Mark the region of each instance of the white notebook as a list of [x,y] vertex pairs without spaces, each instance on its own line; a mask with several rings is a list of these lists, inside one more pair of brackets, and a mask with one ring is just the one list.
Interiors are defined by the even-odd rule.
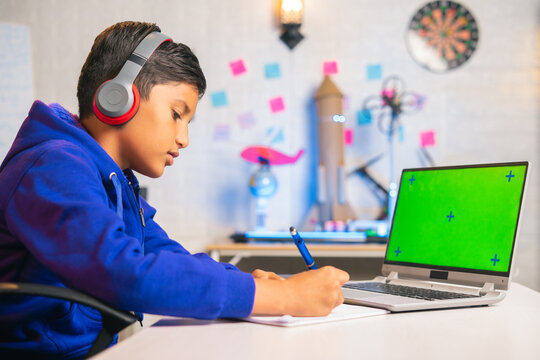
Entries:
[[336,307],[328,316],[314,317],[296,317],[288,315],[278,316],[252,316],[242,319],[251,322],[269,325],[288,327],[316,324],[342,320],[354,319],[359,318],[378,315],[383,315],[389,313],[387,310],[361,306],[355,305],[343,304]]

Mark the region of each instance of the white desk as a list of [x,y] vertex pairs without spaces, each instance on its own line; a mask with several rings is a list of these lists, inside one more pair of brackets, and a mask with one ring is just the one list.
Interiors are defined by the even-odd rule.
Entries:
[[271,360],[294,359],[448,359],[456,360],[467,359],[538,359],[540,355],[540,294],[514,282],[505,300],[500,304],[488,307],[456,309],[394,314],[294,328],[284,328],[225,320],[207,321],[166,317],[155,324],[96,356],[95,360],[118,359],[265,359]]

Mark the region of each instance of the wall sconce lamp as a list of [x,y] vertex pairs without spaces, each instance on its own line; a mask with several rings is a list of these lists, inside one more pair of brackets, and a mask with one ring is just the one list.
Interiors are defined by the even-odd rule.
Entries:
[[298,31],[302,23],[303,11],[303,0],[281,0],[279,12],[279,18],[284,32],[281,34],[280,38],[291,50],[305,37]]

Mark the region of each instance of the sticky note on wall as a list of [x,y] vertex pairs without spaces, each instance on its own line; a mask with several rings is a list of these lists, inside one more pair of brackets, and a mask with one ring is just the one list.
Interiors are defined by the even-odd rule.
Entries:
[[239,122],[241,127],[244,129],[250,128],[254,126],[255,124],[255,120],[254,116],[252,112],[248,112],[246,113],[241,114],[238,116],[238,120]]
[[227,97],[225,91],[217,91],[219,92],[215,92],[211,93],[211,99],[213,108],[214,107],[220,107],[225,106],[228,104]]
[[278,97],[276,97],[269,100],[269,104],[271,112],[274,113],[280,112],[284,110],[285,108],[285,106],[283,98],[280,96]]
[[214,141],[228,141],[230,137],[230,126],[227,124],[216,124],[214,130],[214,138],[213,136]]
[[426,131],[420,132],[420,143],[421,147],[430,147],[435,146],[436,142],[435,136],[435,132],[432,130],[428,130]]
[[282,129],[279,129],[277,133],[271,141],[271,144],[279,143],[284,141],[284,134]]
[[371,123],[372,122],[372,118],[371,111],[368,109],[362,109],[364,110],[359,110],[357,113],[357,121],[358,125],[366,125]]
[[264,69],[265,73],[265,77],[269,79],[275,78],[279,78],[281,75],[280,67],[279,63],[269,63],[265,65]]
[[326,75],[333,75],[338,73],[338,66],[337,61],[327,61],[323,62],[323,74]]
[[353,141],[353,129],[349,129],[344,129],[344,141],[345,145],[352,145]]
[[231,61],[229,64],[230,68],[232,73],[235,77],[240,75],[246,72],[246,67],[243,59],[237,59],[239,60]]
[[405,133],[404,128],[402,124],[399,124],[398,130],[399,136],[399,140],[400,142],[404,142],[405,137]]
[[381,64],[368,64],[366,67],[366,76],[367,80],[378,80],[382,78],[382,68]]

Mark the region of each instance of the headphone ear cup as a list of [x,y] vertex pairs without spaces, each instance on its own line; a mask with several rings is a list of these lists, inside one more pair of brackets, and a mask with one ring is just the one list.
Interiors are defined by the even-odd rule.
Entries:
[[133,84],[131,84],[131,89],[128,89],[124,86],[111,80],[104,83],[97,90],[93,100],[93,107],[96,117],[101,121],[109,125],[120,125],[125,123],[135,116],[138,110],[140,102],[140,95],[137,87]]

